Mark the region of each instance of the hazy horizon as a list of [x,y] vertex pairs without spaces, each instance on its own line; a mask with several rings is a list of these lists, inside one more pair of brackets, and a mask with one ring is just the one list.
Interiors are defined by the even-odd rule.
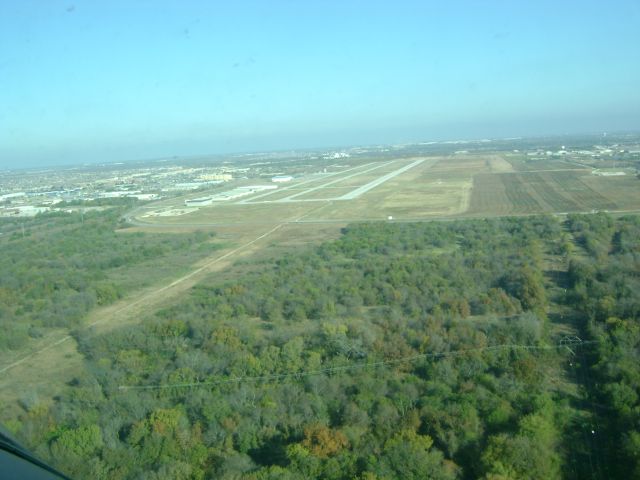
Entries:
[[270,149],[234,150],[215,152],[198,152],[186,154],[179,153],[164,155],[130,158],[93,160],[59,163],[46,162],[41,164],[17,165],[11,166],[0,164],[0,170],[7,170],[38,169],[49,170],[49,169],[115,165],[120,164],[132,164],[150,162],[163,162],[173,160],[178,162],[191,161],[209,157],[219,157],[223,161],[225,156],[262,155],[295,152],[326,152],[359,148],[388,147],[400,145],[438,144],[442,145],[458,143],[463,144],[473,144],[485,141],[499,142],[511,140],[515,142],[524,141],[554,141],[558,143],[579,138],[584,139],[600,137],[609,139],[628,135],[638,136],[640,142],[640,130],[620,130],[616,131],[562,133],[558,134],[554,133],[534,135],[523,135],[492,137],[467,137],[426,139],[397,142],[328,144],[320,146],[306,146],[274,148]]
[[300,4],[289,2],[239,2],[232,5],[200,2],[48,2],[26,1],[0,4],[0,168],[12,168],[128,161],[165,157],[466,139],[522,137],[639,130],[640,124],[640,63],[638,59],[640,6],[633,1],[595,2],[537,2],[529,6],[497,1],[482,2],[461,1],[444,5],[405,1],[390,5],[383,2]]

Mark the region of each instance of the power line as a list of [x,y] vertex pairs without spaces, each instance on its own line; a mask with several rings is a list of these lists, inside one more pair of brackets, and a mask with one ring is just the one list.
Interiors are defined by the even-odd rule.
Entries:
[[[581,377],[580,383],[585,390],[584,397],[585,404],[589,406],[589,415],[590,431],[583,432],[588,439],[588,445],[592,448],[589,453],[593,478],[609,478],[603,471],[603,467],[607,469],[607,464],[606,460],[602,458],[604,449],[602,447],[602,443],[604,439],[602,434],[605,430],[599,423],[600,415],[594,410],[594,404],[591,400],[593,392],[596,391],[595,383],[591,374],[591,369],[588,365],[584,352],[580,356],[580,368],[575,369]],[[591,451],[594,451],[595,463],[595,469],[593,463]],[[613,411],[613,409],[605,407],[608,411]]]
[[363,362],[314,370],[255,376],[234,377],[211,381],[168,384],[134,385],[121,385],[117,388],[122,391],[133,390],[156,390],[204,387],[235,383],[243,383],[279,380],[290,378],[300,378],[366,368],[371,368],[412,362],[423,359],[434,359],[452,356],[458,356],[472,353],[510,349],[517,350],[551,350],[565,347],[569,352],[573,353],[572,347],[598,343],[598,340],[583,341],[577,337],[565,337],[558,344],[546,345],[531,345],[507,344],[468,349],[464,349],[445,352],[419,354],[400,358],[373,362]]
[[[594,457],[595,448],[592,436],[592,428],[593,412],[591,411],[591,416],[589,419],[589,426],[588,430],[582,423],[575,426],[581,433],[583,438],[584,446],[586,450],[589,466],[588,470],[592,479],[598,478],[597,473],[598,473],[595,467],[596,463]],[[583,377],[582,369],[585,368],[584,363],[584,355],[581,355],[577,360],[575,359],[570,363],[575,379],[577,385],[586,388],[586,383]],[[586,401],[588,397],[588,392],[585,392],[584,397]]]

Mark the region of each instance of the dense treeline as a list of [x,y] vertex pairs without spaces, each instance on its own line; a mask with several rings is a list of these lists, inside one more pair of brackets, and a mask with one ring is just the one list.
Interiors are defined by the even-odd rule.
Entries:
[[[78,379],[52,407],[25,398],[24,417],[9,426],[42,456],[79,478],[186,478],[460,479],[585,478],[591,465],[582,461],[594,447],[582,434],[592,429],[594,411],[583,406],[598,402],[612,412],[610,436],[619,428],[619,457],[630,467],[638,452],[637,400],[638,356],[635,284],[637,280],[638,220],[584,217],[571,217],[565,226],[554,218],[501,219],[443,223],[354,225],[338,240],[288,256],[230,283],[200,285],[178,304],[153,315],[143,323],[100,336],[85,334],[78,339],[91,373]],[[575,307],[579,321],[589,312],[584,328],[605,343],[586,358],[582,347],[553,348],[560,340],[546,315],[560,301]],[[566,296],[544,275],[549,255],[570,263]],[[586,368],[603,379],[599,386],[575,385],[566,368],[574,363],[572,349]],[[608,269],[614,291],[616,322],[599,310],[609,305],[605,299]],[[606,252],[590,261],[580,245]],[[612,242],[609,253],[599,244],[600,238]],[[620,477],[623,468],[601,464]],[[627,264],[624,269],[616,268],[612,256]],[[622,404],[618,392],[626,393]]]
[[582,327],[589,338],[600,340],[595,354],[585,359],[588,369],[588,393],[594,407],[597,423],[602,429],[599,445],[603,455],[601,468],[607,477],[628,478],[640,478],[640,324],[638,320],[640,313],[640,217],[628,217],[615,222],[610,217],[603,215],[570,217],[570,229],[575,232],[584,243],[586,249],[593,256],[573,259],[569,271],[570,290],[568,300],[581,314]]
[[214,246],[203,241],[209,237],[205,234],[159,235],[117,233],[114,229],[122,212],[120,207],[101,211],[93,211],[83,214],[53,213],[39,216],[33,219],[5,220],[1,225],[5,234],[0,237],[0,348],[19,348],[30,337],[41,335],[49,327],[74,327],[93,306],[109,304],[124,294],[122,285],[110,277],[110,272],[134,268],[140,263],[160,258],[177,251],[212,250]]

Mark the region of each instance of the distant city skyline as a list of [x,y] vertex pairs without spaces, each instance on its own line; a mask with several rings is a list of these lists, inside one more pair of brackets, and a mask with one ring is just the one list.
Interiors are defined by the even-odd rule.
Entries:
[[26,0],[0,3],[0,168],[115,162],[166,157],[464,139],[522,137],[640,130],[640,3],[633,1],[508,2],[504,1],[400,2],[249,2],[149,1],[73,2]]

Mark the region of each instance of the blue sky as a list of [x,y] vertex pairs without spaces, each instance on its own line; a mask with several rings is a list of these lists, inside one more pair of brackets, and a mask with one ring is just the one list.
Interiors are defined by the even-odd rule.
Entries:
[[640,129],[640,1],[482,1],[255,1],[69,0],[65,2],[38,0],[0,1],[0,167],[97,162],[196,154],[464,138],[501,137]]

